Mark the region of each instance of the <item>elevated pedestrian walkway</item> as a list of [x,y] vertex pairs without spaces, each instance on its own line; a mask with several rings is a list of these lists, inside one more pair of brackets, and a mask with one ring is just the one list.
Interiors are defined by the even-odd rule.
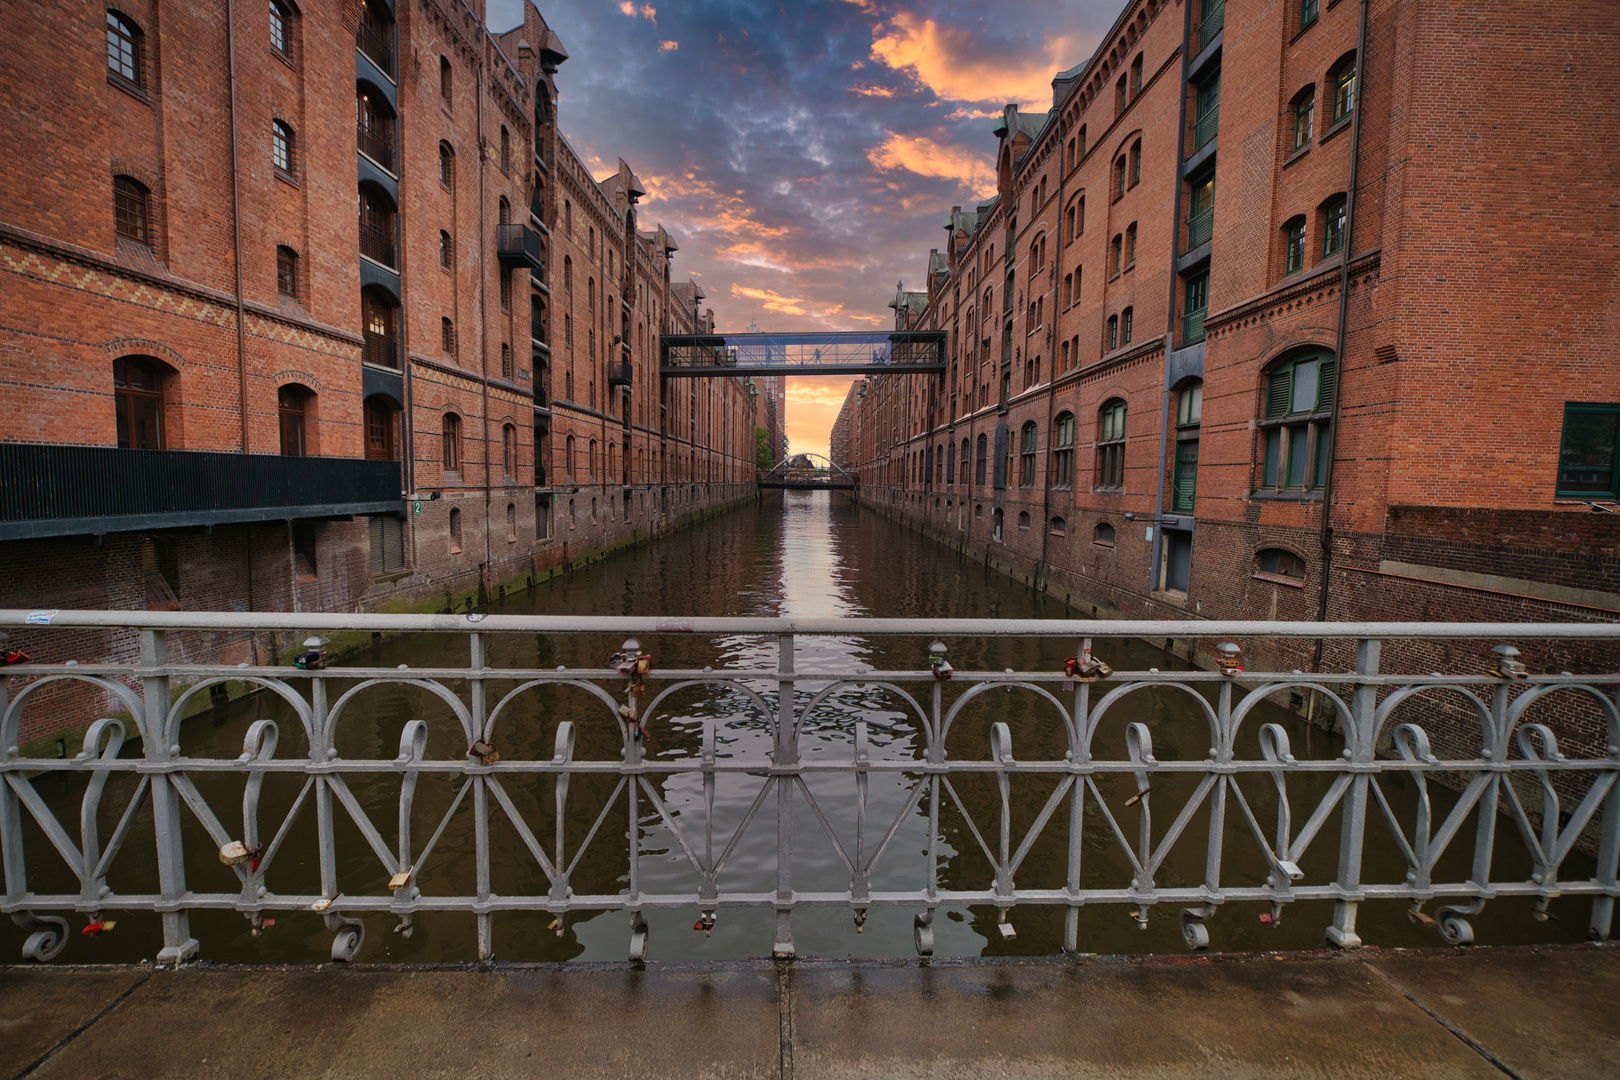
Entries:
[[707,1077],[1314,1078],[1563,1078],[1620,1076],[1620,951],[1611,946],[1534,947],[980,961],[553,965],[225,967],[0,968],[0,1078],[198,1077]]

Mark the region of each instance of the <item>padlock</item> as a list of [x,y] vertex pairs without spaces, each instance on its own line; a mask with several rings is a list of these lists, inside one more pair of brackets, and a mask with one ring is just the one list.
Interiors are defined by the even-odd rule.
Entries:
[[1220,643],[1217,647],[1218,655],[1216,659],[1218,668],[1221,674],[1230,677],[1244,672],[1242,648],[1235,643],[1229,641]]
[[942,641],[936,640],[929,645],[929,663],[933,675],[937,681],[944,682],[951,679],[954,670],[946,658],[947,647]]
[[647,688],[644,684],[637,683],[632,688],[632,693],[638,698],[646,696]]
[[390,891],[397,891],[407,885],[411,878],[411,871],[407,870],[394,874],[390,879],[388,885]]
[[645,675],[649,673],[652,659],[651,654],[642,654],[636,659],[635,666],[635,674],[640,675]]
[[0,666],[4,666],[12,664],[25,664],[31,662],[32,657],[28,654],[13,650],[0,651]]
[[112,930],[117,925],[116,921],[110,920],[102,921],[98,920],[89,923],[81,929],[81,935],[87,937],[94,937]]
[[248,848],[243,841],[232,841],[220,847],[219,852],[219,858],[222,864],[229,866],[247,862],[251,863],[250,869],[256,870],[258,866],[260,847]]
[[1515,680],[1527,679],[1528,670],[1524,663],[1518,659],[1519,651],[1511,645],[1497,645],[1492,651],[1495,662],[1489,673],[1496,677]]
[[468,756],[477,758],[480,765],[492,765],[499,761],[499,754],[491,744],[483,740],[477,740],[468,751]]
[[250,935],[256,938],[266,931],[271,930],[275,926],[276,920],[272,917],[250,917]]

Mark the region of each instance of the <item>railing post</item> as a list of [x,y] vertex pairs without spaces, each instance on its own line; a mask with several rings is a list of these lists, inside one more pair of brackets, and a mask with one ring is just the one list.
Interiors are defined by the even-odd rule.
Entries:
[[[1342,820],[1336,886],[1345,894],[1355,895],[1359,890],[1370,773],[1355,772],[1344,795],[1341,808]],[[1376,706],[1376,687],[1367,682],[1356,685],[1352,698],[1352,721],[1345,733],[1346,748],[1344,754],[1348,767],[1369,766],[1374,762],[1374,729]],[[1329,943],[1342,948],[1359,948],[1362,942],[1356,931],[1357,900],[1342,896],[1335,903],[1333,921],[1326,934]],[[1357,644],[1356,674],[1369,677],[1378,673],[1381,642],[1375,639],[1362,639]]]
[[[489,835],[489,803],[486,776],[478,775],[469,779],[474,784],[475,852],[477,899],[481,905],[490,899],[491,881]],[[470,697],[473,734],[476,741],[485,738],[486,695],[482,673],[486,667],[484,643],[481,634],[469,634],[470,660]],[[488,911],[476,914],[478,958],[483,961],[493,957],[492,929],[493,915]],[[635,830],[636,824],[632,817],[630,829]]]
[[[1594,898],[1588,936],[1592,939],[1607,941],[1611,936],[1617,879],[1620,875],[1620,777],[1615,777],[1604,802],[1595,878],[1608,892]],[[1610,774],[1620,769],[1620,731],[1611,726],[1606,746]],[[1601,783],[1603,774],[1598,773],[1593,783]],[[1620,689],[1615,694],[1616,704],[1620,706]]]
[[[23,856],[21,821],[22,810],[19,799],[9,783],[0,776],[0,860],[3,864],[6,900],[9,905],[18,902],[26,892],[26,866]],[[0,717],[4,716],[10,705],[7,678],[0,673]],[[20,746],[0,744],[0,752],[8,762],[20,756]]]
[[775,958],[790,959],[795,955],[791,928],[793,828],[793,780],[798,771],[794,668],[794,634],[782,634],[779,639],[778,710],[773,757],[772,777],[777,786],[778,808],[776,926],[772,950]]
[[[157,955],[158,963],[180,964],[198,953],[198,943],[189,932],[189,914],[178,906],[186,894],[182,837],[180,798],[167,773],[154,778],[152,796],[160,901],[168,910],[161,911],[164,945]],[[167,742],[167,721],[171,704],[170,681],[165,669],[169,661],[165,632],[147,628],[140,632],[140,665],[149,670],[141,675],[144,715],[141,719],[144,753],[149,762],[169,764],[179,756],[179,746]]]

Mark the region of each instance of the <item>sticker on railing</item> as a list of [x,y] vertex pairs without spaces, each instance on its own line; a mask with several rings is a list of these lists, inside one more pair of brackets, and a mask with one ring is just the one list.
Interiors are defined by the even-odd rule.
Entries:
[[26,624],[33,625],[49,625],[54,617],[59,613],[57,609],[52,609],[45,611],[40,611],[30,612],[26,617]]

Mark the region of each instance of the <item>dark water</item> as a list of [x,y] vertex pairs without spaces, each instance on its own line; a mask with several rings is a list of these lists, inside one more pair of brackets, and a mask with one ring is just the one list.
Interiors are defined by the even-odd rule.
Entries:
[[[916,536],[835,494],[786,493],[502,602],[492,610],[512,614],[1068,618],[1081,614]],[[559,722],[576,722],[578,761],[619,757],[619,731],[600,703],[579,690],[516,695],[503,712],[494,738],[506,758],[549,758]],[[359,694],[338,727],[342,757],[393,758],[408,719],[429,721],[429,758],[458,758],[465,744],[447,706],[424,690],[382,685]],[[651,721],[650,758],[690,759],[699,753],[703,723],[720,718],[719,754],[764,761],[771,738],[737,690],[694,688],[668,699]],[[920,758],[920,737],[897,696],[853,688],[808,718],[800,747],[806,759],[849,759],[853,716],[866,720],[874,759]],[[616,893],[626,887],[628,816],[623,795],[606,811],[614,778],[574,776],[564,814],[567,859],[601,815],[598,832],[573,873],[576,893]],[[623,959],[630,930],[624,913],[570,914],[555,934],[548,915],[500,913],[494,923],[495,955],[502,960]],[[327,959],[332,936],[316,914],[278,912],[276,928],[255,939],[241,914],[218,910],[190,916],[205,960],[311,962]],[[1007,721],[1020,760],[1062,759],[1062,724],[1031,693],[996,690],[966,707],[946,740],[951,757],[985,759],[991,722]],[[1137,692],[1110,712],[1093,748],[1098,758],[1124,758],[1124,724],[1144,722],[1159,760],[1204,759],[1210,736],[1196,704],[1179,690]],[[935,922],[937,956],[1051,954],[1062,945],[1063,908],[1026,905],[1012,911],[1017,940],[1002,940],[993,908],[942,908]],[[723,910],[711,938],[692,930],[697,909],[648,912],[653,959],[736,958],[769,953],[774,916],[766,910]],[[797,911],[793,931],[800,956],[911,956],[911,908],[873,908],[860,935],[845,909]],[[1261,925],[1262,904],[1228,903],[1208,925],[1214,949],[1310,948],[1321,944],[1332,905],[1304,901],[1287,907],[1278,927]],[[457,961],[477,957],[472,915],[419,915],[410,938],[391,933],[395,918],[368,915],[364,961]],[[235,757],[255,719],[277,720],[283,757],[307,753],[298,723],[274,696],[258,695],[188,724],[181,739],[189,756]],[[1079,913],[1079,948],[1094,952],[1182,952],[1176,907],[1160,906],[1143,931],[1121,905],[1095,905]],[[928,638],[800,639],[795,658],[800,669],[924,668]],[[1471,920],[1480,943],[1578,940],[1587,925],[1588,901],[1554,900],[1554,922],[1532,922],[1529,900],[1498,900]],[[491,667],[602,667],[620,642],[599,636],[491,638]],[[659,667],[774,666],[776,642],[755,637],[707,639],[679,635],[643,639]],[[1059,670],[1073,642],[951,639],[950,658],[958,670]],[[773,792],[721,874],[721,890],[767,891],[775,885],[777,832]],[[651,893],[695,888],[697,879],[674,836],[642,800],[640,886]],[[119,928],[94,940],[73,938],[63,962],[127,962],[152,957],[161,943],[156,917],[108,911]],[[423,894],[471,893],[475,874],[471,820],[464,812],[452,821],[417,878]],[[848,875],[821,826],[801,802],[794,818],[793,880],[800,890],[848,888]],[[992,870],[955,803],[942,800],[940,887],[987,888]],[[492,890],[499,895],[543,895],[547,885],[521,838],[491,803]],[[926,872],[927,802],[906,814],[871,884],[874,890],[922,887]],[[1082,887],[1126,888],[1132,871],[1094,803],[1085,812]],[[357,665],[429,667],[467,663],[467,640],[434,635],[390,641],[353,661]],[[306,805],[269,877],[279,893],[319,893],[312,807]],[[339,881],[349,894],[385,895],[387,876],[341,807],[336,811]],[[1016,874],[1020,888],[1062,888],[1067,865],[1067,799]],[[1238,754],[1255,758],[1260,723],[1283,724],[1297,758],[1337,758],[1343,744],[1282,710],[1265,706],[1246,723]],[[1412,926],[1403,901],[1363,903],[1359,930],[1369,945],[1437,944],[1439,935]],[[557,823],[553,781],[505,778],[505,788],[543,846],[551,847]],[[121,893],[155,890],[148,808],[108,877]],[[1269,870],[1234,805],[1229,805],[1224,884],[1261,884]],[[1200,810],[1156,878],[1162,888],[1203,880],[1208,815]],[[716,851],[726,843],[765,781],[748,775],[721,775],[715,798]],[[213,858],[215,844],[188,814],[188,882],[197,891],[237,891],[236,878]],[[661,798],[690,843],[701,846],[704,798],[699,776],[658,780]],[[868,799],[868,844],[901,814],[917,774],[873,774]],[[423,776],[416,791],[412,830],[417,853],[455,797],[460,777]],[[355,797],[390,846],[397,833],[398,777],[354,778]],[[811,778],[810,789],[847,849],[853,850],[854,781],[847,776]],[[1369,809],[1364,882],[1399,882],[1405,869],[1378,812]],[[951,782],[987,841],[995,844],[1000,798],[991,777],[955,776]],[[39,892],[77,891],[37,826],[25,827],[32,887]],[[1047,804],[1058,779],[1025,775],[1011,781],[1014,846]],[[1135,641],[1099,642],[1098,651],[1119,671],[1186,667],[1173,656]],[[33,780],[75,837],[82,778],[44,775]],[[1153,841],[1165,834],[1196,780],[1154,779]],[[199,789],[229,830],[240,821],[241,777],[198,778]],[[1302,861],[1307,884],[1333,880],[1339,825],[1335,813]],[[261,801],[260,827],[272,835],[299,791],[301,777],[270,776]],[[1133,843],[1138,822],[1130,776],[1098,778],[1100,792]],[[1529,876],[1529,859],[1505,820],[1498,828],[1496,880]],[[1247,776],[1240,787],[1266,832],[1274,830],[1276,795],[1267,776]],[[1295,829],[1308,817],[1328,782],[1297,775],[1290,779]],[[1472,844],[1471,823],[1454,843],[1435,880],[1465,880]],[[103,798],[102,836],[109,836],[134,785],[115,777]],[[1399,776],[1379,780],[1408,830],[1417,793]],[[0,926],[0,957],[21,947],[22,933]],[[1431,789],[1437,822],[1452,803],[1449,793]],[[517,684],[490,684],[491,704]],[[1592,872],[1572,859],[1565,880]]]

